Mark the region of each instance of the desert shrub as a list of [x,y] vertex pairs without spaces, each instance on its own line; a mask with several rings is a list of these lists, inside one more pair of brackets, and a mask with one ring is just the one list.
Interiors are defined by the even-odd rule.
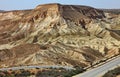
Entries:
[[73,67],[76,69],[74,70],[72,70],[68,73],[63,76],[66,77],[72,77],[74,75],[81,73],[85,71],[86,70],[81,67],[77,66]]
[[120,67],[118,67],[114,69],[109,71],[102,76],[104,77],[117,77],[115,76],[120,75]]
[[20,75],[23,76],[30,76],[31,75],[30,71],[23,70]]

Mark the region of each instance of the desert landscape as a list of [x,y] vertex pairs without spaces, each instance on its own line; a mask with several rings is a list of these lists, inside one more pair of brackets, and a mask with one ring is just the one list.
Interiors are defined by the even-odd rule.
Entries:
[[36,8],[27,10],[2,11],[1,9],[0,14],[0,66],[1,68],[6,67],[21,66],[40,65],[51,65],[66,66],[73,67],[78,66],[82,68],[88,67],[94,65],[94,64],[98,64],[103,61],[105,61],[110,58],[120,55],[120,11],[114,12],[114,9],[110,10],[101,9],[97,9],[92,7],[79,5],[65,5],[54,3],[52,4],[48,4],[38,5]]

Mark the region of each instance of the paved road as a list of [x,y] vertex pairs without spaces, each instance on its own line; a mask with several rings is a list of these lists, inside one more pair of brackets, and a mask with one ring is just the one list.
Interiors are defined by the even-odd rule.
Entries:
[[51,65],[46,65],[42,66],[25,66],[15,67],[5,68],[1,68],[0,71],[15,70],[23,69],[27,69],[40,68],[63,68],[67,70],[71,70],[75,68],[66,66],[61,66],[53,65],[55,66]]
[[99,77],[105,73],[109,70],[110,70],[115,67],[119,65],[120,65],[120,57],[119,57],[115,59],[114,59],[109,62],[105,63],[105,64],[98,67],[92,69],[80,74],[73,76],[74,77]]

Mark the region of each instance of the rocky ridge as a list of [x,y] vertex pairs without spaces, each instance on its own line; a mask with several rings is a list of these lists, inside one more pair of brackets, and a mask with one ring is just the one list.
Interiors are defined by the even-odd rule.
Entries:
[[108,58],[119,54],[120,52],[120,15],[118,14],[107,13],[101,10],[86,6],[72,5],[50,4],[46,4],[44,5],[40,5],[35,8],[36,9],[30,10],[13,11],[5,12],[1,12],[0,15],[0,64],[3,68],[4,66],[33,65],[54,65],[75,66],[79,66],[83,67],[88,66],[92,63],[96,63],[105,58]]

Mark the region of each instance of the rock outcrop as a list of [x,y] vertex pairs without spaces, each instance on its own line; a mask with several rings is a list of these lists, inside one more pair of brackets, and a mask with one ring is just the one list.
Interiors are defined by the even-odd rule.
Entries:
[[92,63],[98,62],[103,59],[111,57],[119,54],[120,52],[120,15],[118,14],[107,13],[101,10],[86,6],[71,5],[51,4],[47,4],[45,5],[40,5],[35,8],[35,9],[31,10],[27,10],[3,12],[0,13],[0,65],[2,66],[29,65],[54,65],[75,66],[79,66],[83,67],[88,66]]

